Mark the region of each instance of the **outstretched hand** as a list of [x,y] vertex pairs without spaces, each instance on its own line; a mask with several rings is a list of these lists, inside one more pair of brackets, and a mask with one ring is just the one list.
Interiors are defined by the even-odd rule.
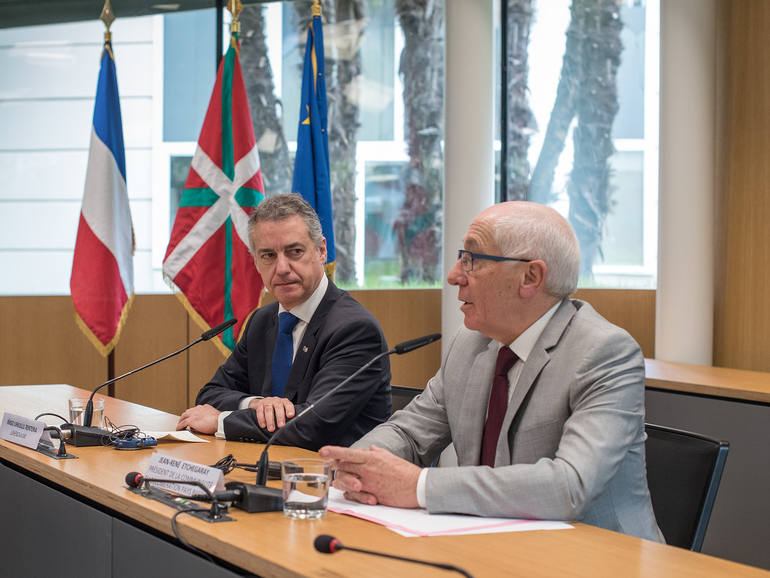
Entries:
[[333,467],[336,471],[334,483],[334,487],[344,492],[345,498],[370,505],[380,504],[394,507],[411,508],[419,507],[417,500],[417,483],[421,468],[383,449],[371,445],[369,450],[345,448],[334,446],[324,446],[318,451],[322,458],[333,460]]

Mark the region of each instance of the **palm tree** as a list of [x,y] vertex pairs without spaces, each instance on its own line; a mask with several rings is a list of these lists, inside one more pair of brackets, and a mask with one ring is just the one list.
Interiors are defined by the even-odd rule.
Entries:
[[444,2],[430,0],[396,0],[396,12],[405,40],[399,69],[404,89],[404,130],[409,160],[402,179],[405,187],[405,199],[394,227],[397,232],[401,259],[401,280],[434,283],[440,280],[440,258],[442,215],[443,159],[441,144],[444,134],[443,112],[444,108]]
[[262,5],[246,5],[240,14],[241,33],[240,60],[252,118],[252,122],[259,152],[266,195],[290,192],[292,180],[292,169],[286,140],[279,115],[280,103],[275,96],[275,85],[271,67],[267,54],[264,25],[264,9]]
[[566,33],[567,39],[557,94],[540,154],[532,175],[528,199],[536,202],[549,203],[557,197],[552,189],[554,175],[569,130],[576,117],[578,121],[573,133],[574,155],[573,168],[567,187],[570,202],[569,219],[578,236],[581,248],[581,276],[591,279],[594,262],[601,257],[601,246],[606,219],[612,207],[612,192],[609,182],[610,171],[609,160],[614,152],[611,130],[618,108],[617,85],[617,72],[623,47],[621,40],[620,0],[573,0],[571,7],[571,19]]
[[530,168],[528,158],[530,139],[535,123],[528,101],[528,48],[531,22],[533,10],[532,0],[506,0],[507,22],[506,46],[504,52],[507,89],[507,102],[501,103],[507,118],[501,129],[506,131],[507,145],[500,157],[507,161],[501,165],[505,185],[503,200],[526,200],[529,187],[529,176]]

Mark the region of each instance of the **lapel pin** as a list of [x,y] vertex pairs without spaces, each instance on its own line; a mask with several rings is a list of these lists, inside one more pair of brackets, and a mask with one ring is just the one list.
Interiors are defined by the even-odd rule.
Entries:
[[307,346],[303,346],[303,348],[302,348],[304,353],[307,353],[308,352],[308,348]]

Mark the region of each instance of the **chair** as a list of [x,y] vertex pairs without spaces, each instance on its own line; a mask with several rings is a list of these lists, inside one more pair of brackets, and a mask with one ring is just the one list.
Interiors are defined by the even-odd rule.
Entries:
[[709,438],[698,434],[657,425],[644,424],[647,435],[646,447],[647,479],[653,507],[658,524],[668,544],[700,552],[724,468],[730,443]]
[[423,392],[423,388],[418,388],[403,386],[399,386],[391,385],[392,407],[391,415],[397,411],[404,408],[415,396]]

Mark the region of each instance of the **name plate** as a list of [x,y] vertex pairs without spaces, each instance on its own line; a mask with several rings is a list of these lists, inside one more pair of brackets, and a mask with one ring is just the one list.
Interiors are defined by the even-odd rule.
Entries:
[[[155,478],[186,481],[196,481],[201,483],[212,492],[225,490],[224,473],[219,469],[183,460],[159,453],[154,453],[151,457],[145,475],[148,480]],[[153,487],[158,487],[185,496],[199,495],[205,492],[201,488],[195,485],[181,484],[170,482],[148,482]]]
[[46,442],[51,443],[50,436],[45,430],[46,424],[43,422],[12,414],[6,412],[3,416],[2,423],[0,426],[0,438],[27,447],[31,449],[36,450],[41,440]]

